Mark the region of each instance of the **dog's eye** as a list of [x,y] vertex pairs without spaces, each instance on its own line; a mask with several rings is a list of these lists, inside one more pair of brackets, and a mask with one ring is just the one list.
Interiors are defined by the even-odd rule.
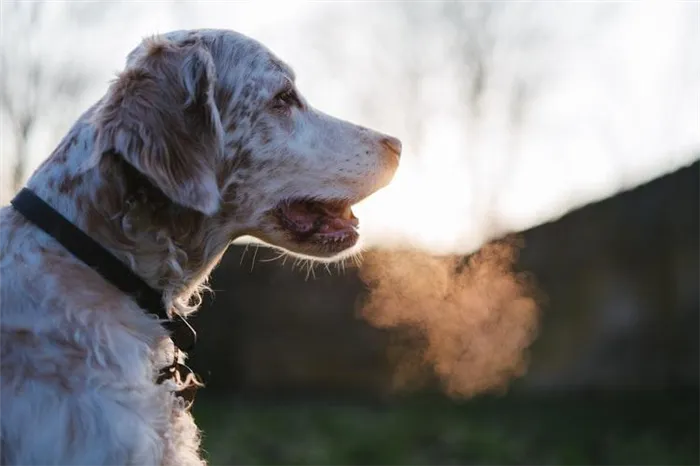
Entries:
[[279,107],[301,107],[301,102],[295,90],[293,89],[286,89],[276,95],[274,100],[274,104]]

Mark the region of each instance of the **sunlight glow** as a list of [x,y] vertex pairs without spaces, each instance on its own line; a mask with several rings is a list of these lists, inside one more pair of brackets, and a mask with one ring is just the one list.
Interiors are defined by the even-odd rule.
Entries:
[[[562,4],[535,2],[526,17],[517,12],[503,17],[501,33],[511,31],[527,19],[535,24],[535,38],[547,38],[531,50],[516,40],[509,53],[507,40],[497,41],[491,66],[497,71],[484,93],[479,121],[469,120],[470,108],[455,86],[460,82],[448,65],[455,59],[447,36],[428,32],[426,42],[416,45],[406,35],[415,25],[403,25],[389,3],[363,4],[289,1],[276,3],[273,9],[268,2],[131,2],[116,4],[108,22],[67,29],[66,16],[49,17],[37,41],[58,38],[52,53],[89,65],[96,73],[95,83],[86,93],[75,115],[65,116],[58,125],[41,127],[31,143],[31,169],[45,158],[80,111],[101,96],[114,72],[123,66],[124,58],[142,36],[180,28],[219,27],[234,29],[257,38],[296,69],[300,88],[312,104],[329,113],[395,135],[404,141],[403,161],[394,183],[356,207],[366,246],[408,244],[438,252],[472,251],[491,235],[523,229],[554,219],[579,205],[598,200],[694,161],[700,155],[700,57],[699,4],[676,2],[647,2],[616,4],[614,8],[587,2]],[[516,131],[510,118],[509,91],[522,76],[531,78],[533,99]],[[417,66],[427,63],[425,75],[415,81],[398,66],[405,62]],[[1,138],[2,153],[13,154],[12,137]],[[3,157],[3,180],[7,179],[7,157]],[[1,127],[3,136],[11,133],[6,122]],[[415,127],[423,128],[422,138],[415,137]],[[432,19],[417,16],[425,27]],[[411,121],[410,108],[421,110]],[[3,47],[13,39],[3,35]]]

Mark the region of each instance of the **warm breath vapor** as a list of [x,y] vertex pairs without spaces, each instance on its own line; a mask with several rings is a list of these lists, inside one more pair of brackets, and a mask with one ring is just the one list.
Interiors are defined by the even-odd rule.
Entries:
[[490,243],[471,256],[437,256],[416,250],[380,250],[368,253],[359,274],[371,290],[361,314],[371,325],[393,331],[395,338],[389,354],[395,368],[395,388],[402,389],[421,386],[435,377],[450,396],[467,397],[482,392],[503,389],[511,379],[525,373],[527,348],[535,337],[538,315],[536,292],[526,275],[516,272],[514,268],[519,246],[514,240]]

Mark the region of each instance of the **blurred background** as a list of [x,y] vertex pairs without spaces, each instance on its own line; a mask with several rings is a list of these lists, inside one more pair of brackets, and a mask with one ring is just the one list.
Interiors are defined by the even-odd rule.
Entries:
[[693,2],[435,2],[116,2],[3,1],[1,5],[0,102],[0,197],[5,205],[83,111],[101,97],[130,50],[145,36],[180,28],[228,28],[256,37],[296,70],[300,91],[321,110],[400,137],[405,147],[395,183],[358,206],[364,243],[362,257],[327,267],[283,256],[247,238],[235,242],[214,274],[204,307],[192,320],[200,339],[190,362],[208,386],[199,393],[193,413],[204,430],[204,447],[211,464],[700,464],[699,428],[700,236],[700,4]]

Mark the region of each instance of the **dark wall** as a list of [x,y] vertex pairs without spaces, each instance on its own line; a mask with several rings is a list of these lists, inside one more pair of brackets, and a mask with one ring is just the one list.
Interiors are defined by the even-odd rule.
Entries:
[[549,306],[542,322],[541,337],[535,345],[535,356],[528,380],[534,384],[570,385],[586,387],[604,385],[658,388],[697,384],[700,364],[698,343],[700,304],[699,164],[695,164],[632,190],[575,211],[558,220],[525,232],[527,247],[522,251],[522,266],[535,272],[541,286],[549,296]]

